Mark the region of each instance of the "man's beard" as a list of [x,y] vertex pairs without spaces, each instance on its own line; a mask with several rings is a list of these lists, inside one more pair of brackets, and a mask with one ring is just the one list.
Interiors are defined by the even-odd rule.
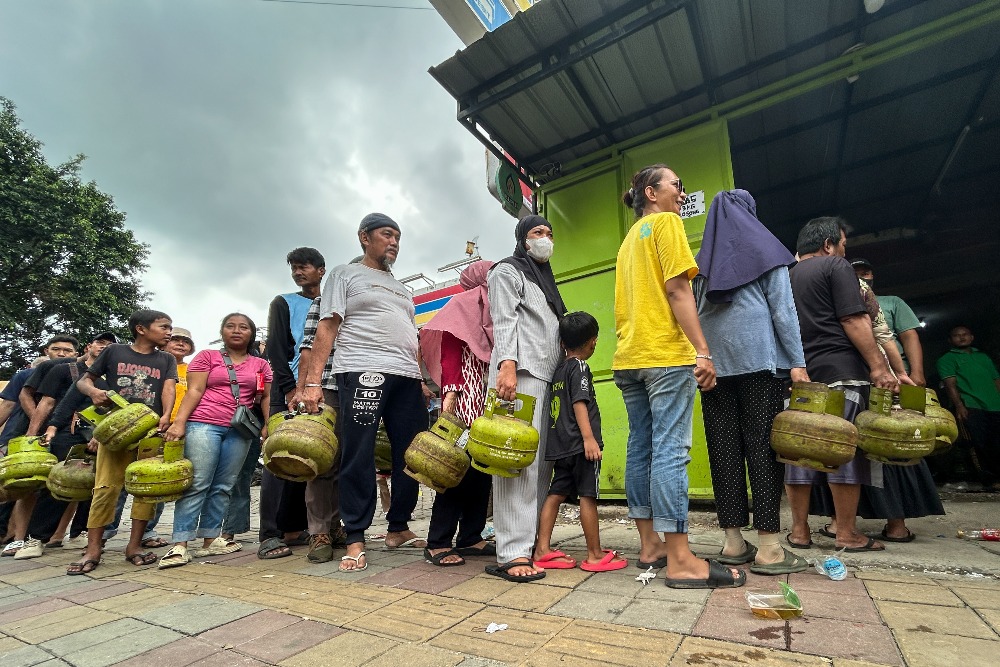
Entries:
[[384,271],[391,272],[395,260],[389,258],[388,254],[386,254],[381,257],[379,262]]

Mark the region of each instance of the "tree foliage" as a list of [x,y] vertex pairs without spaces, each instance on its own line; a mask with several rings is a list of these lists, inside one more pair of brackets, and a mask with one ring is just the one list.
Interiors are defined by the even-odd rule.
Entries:
[[37,356],[37,347],[55,333],[70,333],[84,341],[102,330],[121,330],[129,315],[149,296],[141,290],[140,276],[147,267],[148,248],[124,226],[126,214],[116,209],[111,195],[101,192],[93,181],[84,184],[79,175],[84,156],[80,154],[58,167],[49,165],[41,152],[42,143],[21,127],[12,102],[0,96],[0,378],[5,378]]

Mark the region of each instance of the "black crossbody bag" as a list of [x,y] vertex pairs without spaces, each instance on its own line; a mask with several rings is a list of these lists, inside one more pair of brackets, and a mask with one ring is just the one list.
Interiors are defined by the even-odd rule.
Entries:
[[236,403],[236,410],[229,426],[245,437],[251,439],[259,438],[263,427],[262,423],[249,407],[240,404],[239,399],[240,390],[234,366],[227,350],[224,347],[221,353],[230,378],[230,387]]

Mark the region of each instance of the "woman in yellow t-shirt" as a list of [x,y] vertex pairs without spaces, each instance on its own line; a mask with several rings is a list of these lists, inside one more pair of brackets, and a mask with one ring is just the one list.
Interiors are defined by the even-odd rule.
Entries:
[[623,395],[629,422],[625,479],[630,518],[634,518],[641,540],[639,567],[666,567],[666,585],[673,588],[714,588],[743,586],[746,577],[744,572],[700,559],[691,552],[688,541],[688,480],[686,471],[692,439],[693,407],[696,387],[708,392],[715,387],[715,368],[699,323],[690,281],[698,272],[679,213],[686,196],[681,179],[665,164],[655,164],[637,172],[622,200],[634,210],[637,220],[627,234],[617,256],[615,300],[617,347],[613,362],[614,378]]

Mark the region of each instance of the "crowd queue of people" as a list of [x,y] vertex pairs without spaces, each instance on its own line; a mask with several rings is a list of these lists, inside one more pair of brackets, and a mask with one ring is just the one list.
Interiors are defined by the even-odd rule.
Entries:
[[[269,306],[266,360],[259,352],[254,321],[236,312],[221,320],[221,349],[195,352],[191,336],[160,311],[140,310],[127,323],[134,341],[121,345],[110,331],[95,336],[78,358],[76,339],[56,335],[45,349],[49,359],[14,376],[3,407],[9,435],[42,435],[60,458],[76,443],[96,451],[96,485],[90,502],[76,504],[58,502],[45,491],[4,506],[10,517],[4,554],[29,559],[58,544],[85,548],[67,574],[87,574],[100,565],[103,544],[116,530],[124,502],[123,473],[135,452],[111,452],[91,438],[76,414],[89,405],[108,406],[108,389],[157,411],[166,440],[185,439],[185,456],[193,462],[194,482],[174,507],[173,534],[168,542],[154,532],[162,507],[135,500],[125,559],[135,565],[183,566],[193,558],[241,550],[236,536],[250,529],[250,484],[270,414],[334,408],[340,445],[332,469],[308,482],[293,482],[262,472],[258,558],[290,557],[292,546],[307,545],[309,562],[328,562],[341,547],[341,571],[366,570],[366,534],[376,511],[375,444],[381,424],[391,445],[391,492],[385,548],[418,548],[436,566],[462,566],[467,556],[496,556],[486,572],[516,582],[541,579],[547,569],[618,570],[629,563],[620,553],[601,548],[596,502],[603,441],[589,358],[597,345],[599,323],[587,312],[567,312],[549,262],[555,247],[551,222],[535,214],[518,221],[514,254],[498,262],[476,261],[462,271],[460,292],[417,335],[412,294],[390,272],[400,248],[400,226],[385,214],[371,213],[362,220],[357,234],[364,254],[327,272],[324,257],[313,248],[297,248],[286,256],[298,291],[277,296]],[[904,519],[944,512],[926,465],[884,466],[860,456],[831,474],[778,463],[769,445],[770,424],[784,406],[789,381],[819,381],[844,392],[846,420],[866,407],[869,388],[925,383],[916,320],[903,302],[874,298],[871,264],[845,260],[847,228],[840,218],[816,218],[801,228],[794,257],[757,219],[754,199],[742,189],[721,193],[713,200],[698,257],[692,255],[679,213],[686,196],[681,178],[665,164],[654,164],[636,173],[623,199],[637,218],[621,244],[616,264],[614,382],[621,391],[628,417],[625,485],[629,511],[641,539],[637,567],[665,568],[666,585],[676,588],[737,587],[746,580],[741,564],[760,574],[785,574],[806,569],[806,559],[791,551],[812,548],[809,514],[832,517],[820,531],[849,552],[873,551],[914,539]],[[493,477],[471,468],[457,487],[435,496],[426,540],[408,527],[419,494],[417,482],[403,473],[405,447],[428,426],[427,402],[434,394],[426,381],[440,390],[442,409],[469,424],[482,414],[488,388],[507,402],[522,394],[537,398],[531,423],[540,435],[537,456],[517,477]],[[996,474],[996,418],[1000,413],[1000,381],[989,357],[971,348],[972,334],[959,326],[939,367],[962,424],[980,432],[985,467]],[[700,389],[718,518],[726,538],[720,554],[709,561],[692,554],[688,541],[688,464],[695,397]],[[558,508],[567,497],[578,497],[587,550],[578,561],[550,544]],[[879,541],[858,532],[857,515],[886,519]],[[779,511],[783,487],[792,508],[792,525],[782,545]],[[482,538],[491,492],[496,541]],[[757,545],[744,540],[743,529],[750,524],[749,477]],[[261,436],[247,428],[247,412],[256,413]],[[171,546],[161,557],[148,550]]]

